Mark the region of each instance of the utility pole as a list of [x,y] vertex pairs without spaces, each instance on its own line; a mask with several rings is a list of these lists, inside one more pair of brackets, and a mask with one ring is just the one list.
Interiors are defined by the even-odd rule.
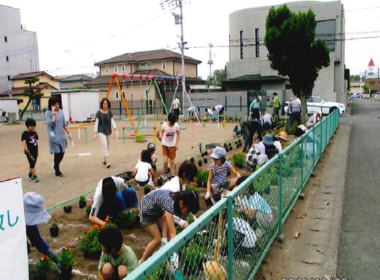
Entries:
[[185,67],[185,62],[184,58],[185,52],[185,46],[186,42],[184,40],[184,26],[183,7],[183,0],[177,0],[177,6],[179,6],[180,10],[180,15],[181,35],[181,43],[180,43],[182,58],[182,112],[184,115],[184,105],[186,88],[186,84]]
[[209,46],[209,58],[208,63],[210,68],[209,81],[209,85],[208,87],[210,93],[211,80],[212,74],[212,67],[213,63],[212,56],[211,54],[213,45],[212,45],[210,41]]

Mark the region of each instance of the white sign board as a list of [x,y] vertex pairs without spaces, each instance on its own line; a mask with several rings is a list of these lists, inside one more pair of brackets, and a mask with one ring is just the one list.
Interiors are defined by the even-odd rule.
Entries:
[[10,279],[29,280],[28,265],[27,243],[26,236],[26,230],[24,214],[23,199],[22,182],[20,178],[0,182],[0,263],[0,279]]

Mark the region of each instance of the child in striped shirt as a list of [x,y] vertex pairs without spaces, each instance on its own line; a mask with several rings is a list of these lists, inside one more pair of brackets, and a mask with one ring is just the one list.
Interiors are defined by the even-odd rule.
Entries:
[[[163,236],[166,237],[169,241],[176,236],[176,232],[174,222],[174,215],[181,215],[186,216],[190,213],[196,214],[199,210],[199,196],[193,191],[188,191],[172,192],[169,190],[161,190],[159,189],[144,196],[141,202],[140,213],[140,223],[147,228],[153,239],[147,246],[143,255],[139,262],[142,263],[147,260],[161,243],[161,242],[165,243]],[[160,228],[162,231],[162,236],[161,235]]]
[[[205,198],[207,201],[211,196],[217,201],[221,199],[221,195],[229,193],[227,192],[233,189],[236,185],[237,180],[241,177],[240,173],[234,168],[231,162],[226,161],[226,150],[221,147],[216,147],[213,151],[211,158],[213,159],[214,163],[209,166],[209,176],[207,184],[207,192]],[[227,180],[227,172],[230,171],[234,173],[237,178],[235,178],[230,181]]]

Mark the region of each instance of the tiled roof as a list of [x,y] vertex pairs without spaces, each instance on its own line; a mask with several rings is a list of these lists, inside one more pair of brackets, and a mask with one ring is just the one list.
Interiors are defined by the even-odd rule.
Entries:
[[[49,87],[52,89],[57,90],[57,89],[49,84],[45,83],[41,83],[38,85],[33,87],[34,90],[40,91],[45,88]],[[30,87],[19,87],[17,88],[12,88],[12,95],[23,95],[24,91]],[[0,92],[0,97],[3,96],[9,96],[9,92],[8,90],[1,93]]]
[[[105,60],[96,63],[94,64],[98,66],[107,64],[118,63],[136,63],[149,61],[162,60],[176,60],[181,61],[181,54],[169,50],[161,49],[160,50],[144,51],[143,52],[127,53]],[[185,62],[190,62],[195,63],[200,65],[201,61],[187,56],[185,56]]]
[[90,81],[94,79],[88,76],[82,75],[73,75],[62,79],[59,79],[59,82],[68,82],[85,81]]
[[39,71],[37,72],[21,73],[18,75],[17,75],[10,79],[13,80],[21,80],[35,78],[42,75],[45,75],[51,78],[52,79],[54,79],[54,77],[43,71]]

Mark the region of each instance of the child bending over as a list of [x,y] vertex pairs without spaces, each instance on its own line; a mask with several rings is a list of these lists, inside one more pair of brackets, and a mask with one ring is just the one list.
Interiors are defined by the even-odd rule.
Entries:
[[149,183],[153,186],[154,175],[154,171],[150,163],[151,159],[151,155],[149,151],[147,150],[143,150],[140,157],[139,161],[135,167],[134,174],[135,180],[138,186],[142,187],[146,187],[144,186]]

